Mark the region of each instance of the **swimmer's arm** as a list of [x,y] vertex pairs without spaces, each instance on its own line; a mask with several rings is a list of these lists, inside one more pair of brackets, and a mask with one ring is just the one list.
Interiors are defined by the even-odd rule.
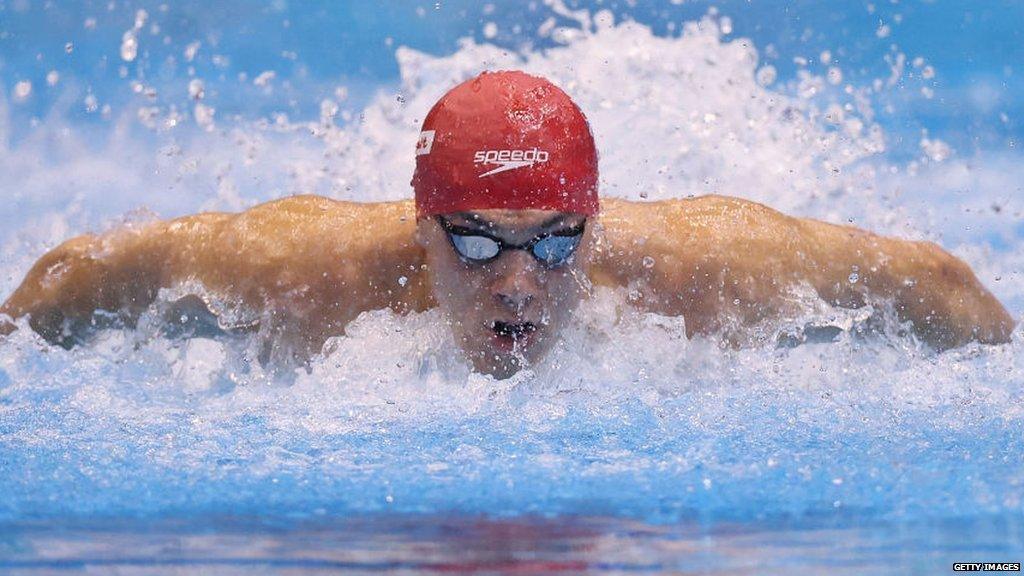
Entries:
[[69,327],[89,322],[97,310],[115,313],[129,325],[151,304],[160,290],[193,281],[215,296],[243,306],[273,323],[272,330],[314,352],[327,337],[342,333],[345,325],[363,311],[390,307],[398,311],[422,309],[431,305],[422,268],[422,251],[414,242],[415,217],[411,201],[368,204],[341,202],[313,196],[298,196],[259,205],[239,214],[205,213],[149,225],[141,229],[74,238],[46,254],[34,265],[19,288],[0,309],[11,318],[29,317],[29,325],[51,342],[71,344]]
[[837,307],[858,308],[870,300],[891,301],[900,319],[911,323],[916,333],[936,348],[945,349],[976,340],[986,343],[1008,342],[1015,322],[994,296],[983,287],[966,264],[931,243],[885,238],[856,228],[791,217],[760,204],[729,197],[707,196],[691,199],[646,203],[606,200],[602,220],[606,245],[597,255],[593,273],[596,284],[631,286],[630,295],[640,307],[660,314],[685,316],[688,335],[723,333],[729,341],[743,342],[742,334],[757,325],[795,313],[792,293],[800,285],[810,285],[822,299]]
[[1009,342],[1015,323],[1013,318],[997,299],[984,287],[967,264],[931,242],[919,242],[883,237],[849,226],[839,226],[811,220],[797,220],[795,225],[806,249],[806,268],[809,279],[821,297],[837,306],[854,307],[861,305],[866,298],[891,300],[900,319],[911,323],[915,332],[927,342],[939,349],[951,348],[973,341],[992,344]]
[[[0,314],[15,320],[26,315],[30,327],[52,343],[71,345],[71,331],[91,322],[95,313],[101,311],[111,312],[130,325],[153,300],[159,289],[172,281],[171,255],[191,250],[208,238],[228,216],[224,214],[202,214],[165,222],[154,222],[135,229],[123,229],[100,235],[84,235],[68,240],[48,252],[33,265],[20,285],[0,309]],[[0,327],[0,335],[14,331],[14,325],[4,322]]]

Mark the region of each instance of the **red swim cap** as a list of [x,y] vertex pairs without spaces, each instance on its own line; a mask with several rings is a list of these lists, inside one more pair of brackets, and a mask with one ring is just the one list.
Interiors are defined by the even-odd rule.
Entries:
[[416,168],[413,178],[418,219],[438,214],[494,208],[517,209],[544,209],[588,215],[597,214],[599,206],[597,191],[598,172],[597,153],[588,122],[580,110],[564,92],[547,80],[516,71],[486,72],[453,88],[438,101],[425,118],[416,150]]

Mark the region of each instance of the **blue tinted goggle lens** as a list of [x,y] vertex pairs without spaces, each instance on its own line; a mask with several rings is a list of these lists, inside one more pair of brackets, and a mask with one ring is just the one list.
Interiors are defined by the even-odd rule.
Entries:
[[534,244],[532,251],[533,255],[539,260],[550,266],[556,266],[562,264],[571,258],[578,246],[582,235],[582,231],[572,236],[548,236],[543,238]]
[[479,236],[461,235],[448,232],[449,237],[457,252],[463,257],[470,260],[480,261],[492,259],[500,253],[501,247],[499,243],[492,239],[484,236]]
[[550,267],[560,266],[569,260],[578,248],[583,232],[583,224],[581,224],[569,234],[549,235],[538,237],[523,245],[513,245],[496,238],[485,235],[453,230],[453,226],[443,219],[439,219],[457,253],[464,259],[476,262],[485,262],[495,258],[505,249],[528,249],[537,260]]

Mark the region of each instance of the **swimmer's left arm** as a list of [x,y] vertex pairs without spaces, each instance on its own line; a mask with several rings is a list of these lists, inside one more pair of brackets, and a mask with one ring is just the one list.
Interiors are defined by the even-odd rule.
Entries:
[[900,320],[910,322],[918,336],[941,350],[976,340],[985,343],[1007,343],[1014,328],[1013,318],[964,263],[932,243],[908,241],[884,237],[851,227],[791,217],[757,203],[727,197],[709,196],[692,199],[647,203],[607,201],[602,222],[608,242],[596,261],[596,282],[631,286],[639,304],[651,312],[684,315],[688,333],[734,332],[790,313],[794,287],[809,284],[822,299],[837,307],[856,308],[871,300],[890,300]]
[[1015,323],[1013,318],[997,299],[982,285],[968,265],[932,242],[917,242],[879,236],[850,226],[839,226],[811,220],[797,220],[796,225],[806,247],[809,279],[821,297],[836,305],[857,306],[866,298],[879,298],[891,300],[900,319],[912,323],[915,332],[930,344],[940,349],[956,347],[971,341],[993,344],[1009,342]]

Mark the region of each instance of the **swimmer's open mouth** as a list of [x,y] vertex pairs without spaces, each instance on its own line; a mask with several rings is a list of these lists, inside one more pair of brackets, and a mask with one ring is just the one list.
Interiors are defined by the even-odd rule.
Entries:
[[534,332],[537,326],[531,322],[514,323],[510,323],[502,321],[493,321],[492,328],[497,335],[517,339]]

